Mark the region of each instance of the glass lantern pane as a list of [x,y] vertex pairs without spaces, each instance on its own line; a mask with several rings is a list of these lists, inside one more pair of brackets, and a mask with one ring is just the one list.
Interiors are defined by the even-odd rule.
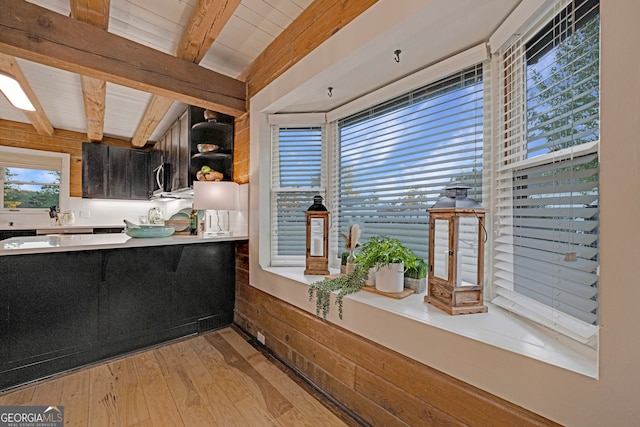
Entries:
[[447,220],[436,219],[434,222],[434,251],[433,272],[434,276],[444,280],[448,280],[449,256],[449,221]]
[[479,227],[479,220],[475,217],[459,217],[459,223],[458,234],[457,273],[456,286],[473,286],[477,285],[478,269]]
[[313,218],[313,216],[310,220],[310,256],[324,257],[324,218]]

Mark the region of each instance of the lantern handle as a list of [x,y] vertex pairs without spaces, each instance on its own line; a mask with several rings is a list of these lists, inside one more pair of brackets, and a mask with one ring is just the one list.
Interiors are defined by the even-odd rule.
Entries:
[[481,221],[475,210],[472,210],[472,211],[478,220],[484,232],[484,241],[485,245],[488,239],[488,233],[483,222]]

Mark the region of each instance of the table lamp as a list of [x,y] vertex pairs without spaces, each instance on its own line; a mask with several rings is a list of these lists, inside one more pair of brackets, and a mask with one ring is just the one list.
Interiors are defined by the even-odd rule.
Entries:
[[[204,237],[231,236],[232,234],[229,228],[229,211],[237,210],[238,206],[238,191],[239,185],[231,181],[193,181],[194,197],[194,210],[205,210],[204,221]],[[224,211],[224,215],[220,217],[220,211]]]

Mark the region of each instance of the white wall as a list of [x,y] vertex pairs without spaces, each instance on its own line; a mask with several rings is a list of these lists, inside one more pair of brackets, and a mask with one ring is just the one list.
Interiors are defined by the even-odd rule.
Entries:
[[[637,19],[640,14],[640,3],[636,0],[604,1],[601,5],[602,38],[601,117],[601,193],[600,348],[600,371],[598,380],[445,331],[385,313],[345,298],[345,310],[351,315],[339,325],[471,384],[564,425],[575,426],[623,426],[640,425],[640,342],[638,328],[640,317],[637,302],[640,298],[639,266],[640,254],[636,247],[640,237],[640,228],[631,221],[640,216],[640,145],[637,128],[640,124],[640,56],[636,53],[640,30]],[[393,17],[397,18],[401,3],[381,1],[275,82],[251,100],[251,139],[250,206],[252,212],[260,212],[260,197],[264,203],[268,192],[260,194],[261,162],[269,161],[259,147],[268,134],[266,120],[261,112],[293,90],[298,83],[337,63],[347,61],[342,57],[327,55],[325,47],[333,43],[340,44],[342,52],[349,45],[358,50],[358,32],[365,28],[376,28],[383,33],[397,23],[391,22],[388,7],[394,6]],[[270,231],[264,215],[252,215],[250,219],[250,280],[252,285],[311,312],[315,309],[308,299],[305,285],[265,271],[259,267],[260,236]]]

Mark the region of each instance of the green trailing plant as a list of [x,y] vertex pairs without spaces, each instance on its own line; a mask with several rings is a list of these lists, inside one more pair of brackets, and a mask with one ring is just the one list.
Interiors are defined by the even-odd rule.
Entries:
[[367,271],[372,268],[378,269],[389,264],[398,263],[404,263],[405,272],[413,268],[417,268],[419,259],[414,252],[401,244],[399,240],[385,235],[380,235],[376,236],[372,236],[366,243],[362,245],[360,253],[355,258],[355,262],[363,267]]
[[343,296],[357,292],[365,286],[368,275],[368,269],[361,268],[363,266],[356,265],[353,270],[346,274],[312,283],[309,289],[309,299],[311,302],[315,293],[316,303],[316,315],[325,319],[330,309],[330,297],[332,292],[338,291],[336,296],[335,303],[338,307],[338,315],[341,320],[343,316]]

